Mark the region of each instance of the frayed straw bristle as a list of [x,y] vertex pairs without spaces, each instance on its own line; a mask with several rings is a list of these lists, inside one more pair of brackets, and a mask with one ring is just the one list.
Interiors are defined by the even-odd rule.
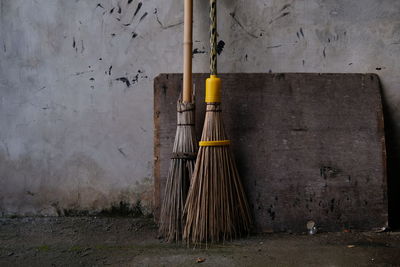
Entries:
[[[203,242],[216,242],[237,237],[250,231],[251,218],[247,202],[237,169],[230,150],[229,146],[222,146],[206,147],[200,147],[185,207],[185,214],[186,222],[184,230],[183,237],[187,242],[197,244]],[[220,104],[207,104],[207,110],[202,137],[202,141],[219,141],[227,139],[221,117],[221,113]]]
[[195,107],[194,103],[186,103],[178,102],[178,124],[174,143],[173,152],[166,184],[165,193],[161,209],[159,229],[159,235],[169,242],[177,241],[181,240],[184,225],[183,216],[183,211],[190,182],[191,177],[193,173],[198,146],[196,141],[194,125],[195,111]]

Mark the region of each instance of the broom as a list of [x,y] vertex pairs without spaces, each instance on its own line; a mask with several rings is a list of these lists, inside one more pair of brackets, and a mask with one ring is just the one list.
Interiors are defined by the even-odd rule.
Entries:
[[217,39],[216,0],[210,0],[211,34],[211,58],[210,63],[211,75],[206,82],[206,116],[197,159],[184,211],[186,220],[183,237],[188,243],[213,242],[234,238],[245,232],[249,233],[251,221],[248,205],[236,166],[229,147],[230,143],[225,132],[221,116],[221,81],[217,76],[217,56],[216,45]]
[[195,120],[195,109],[194,96],[192,88],[192,25],[193,5],[192,0],[185,0],[184,23],[184,67],[182,100],[179,99],[177,105],[177,128],[169,170],[166,185],[164,198],[161,209],[159,229],[159,235],[169,242],[178,241],[182,238],[182,233],[184,224],[183,219],[183,210],[191,178],[195,164],[196,155],[198,147],[195,135],[195,130],[194,126]]

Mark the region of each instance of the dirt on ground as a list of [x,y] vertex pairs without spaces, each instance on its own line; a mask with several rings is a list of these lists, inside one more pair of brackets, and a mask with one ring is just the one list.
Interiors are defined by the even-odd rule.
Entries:
[[247,238],[225,243],[194,248],[183,244],[168,244],[157,238],[157,228],[152,219],[146,218],[63,217],[54,217],[50,218],[0,218],[0,266],[101,266],[105,265],[118,266],[400,266],[400,232],[355,232],[304,234],[274,234],[252,235]]

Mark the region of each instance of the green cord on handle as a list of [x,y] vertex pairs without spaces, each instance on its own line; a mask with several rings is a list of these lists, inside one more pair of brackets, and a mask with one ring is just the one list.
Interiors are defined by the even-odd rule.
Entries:
[[217,75],[217,4],[216,0],[210,0],[210,18],[211,22],[210,29],[210,46],[211,50],[210,57],[210,69],[211,75]]

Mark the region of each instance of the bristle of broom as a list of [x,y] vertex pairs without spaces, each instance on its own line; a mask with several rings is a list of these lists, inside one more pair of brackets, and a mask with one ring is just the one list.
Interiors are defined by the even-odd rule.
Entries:
[[[250,231],[251,219],[247,202],[237,169],[229,147],[229,146],[206,147],[200,147],[185,207],[185,212],[186,222],[184,230],[183,237],[188,243],[197,244],[204,242],[216,242],[234,238]],[[206,116],[201,141],[213,141],[226,140],[227,138],[222,122],[220,104],[207,104]]]
[[160,217],[159,230],[159,235],[169,242],[178,241],[182,239],[182,233],[184,225],[183,216],[183,211],[191,179],[195,165],[196,154],[198,149],[198,144],[196,139],[194,126],[195,120],[195,107],[194,103],[188,103],[178,102],[178,122],[169,171],[167,179],[164,197],[162,204]]

